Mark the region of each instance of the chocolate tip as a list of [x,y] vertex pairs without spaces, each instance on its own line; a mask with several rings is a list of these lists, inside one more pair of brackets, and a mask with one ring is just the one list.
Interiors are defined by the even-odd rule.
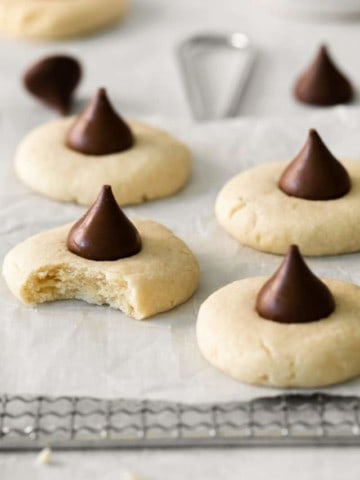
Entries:
[[311,128],[308,133],[308,140],[318,142],[323,143],[323,142],[317,130],[313,128]]
[[332,63],[332,60],[331,60],[328,46],[325,44],[321,44],[318,50],[317,57],[317,61],[320,62],[328,62]]
[[328,52],[328,48],[326,44],[324,43],[323,42],[320,46],[319,51],[322,53],[327,54]]
[[287,253],[290,254],[296,254],[301,255],[300,250],[298,245],[294,244],[293,244],[291,245],[290,245]]
[[106,89],[101,86],[97,91],[86,108],[78,117],[68,132],[66,144],[71,149],[87,155],[107,155],[122,152],[131,148],[134,144],[134,138],[131,129],[116,111],[113,106],[107,95]]
[[318,54],[318,61],[326,65],[327,64],[329,64],[333,67],[331,68],[336,68],[336,65],[335,65],[331,55],[330,50],[327,45],[323,44],[322,46],[321,44]]
[[67,239],[67,247],[69,251],[83,258],[96,261],[113,261],[132,256],[138,253],[141,249],[141,238],[136,228],[126,216],[118,205],[113,193],[110,185],[103,185],[99,194],[95,202],[80,220],[74,224],[69,233]]
[[286,254],[285,257],[286,260],[292,262],[299,262],[304,263],[304,259],[302,254],[298,245],[294,244],[290,245]]
[[262,318],[275,321],[282,323],[303,323],[315,321],[329,316],[335,310],[335,303],[332,294],[326,285],[317,277],[311,271],[304,260],[297,245],[294,244],[289,247],[285,258],[276,272],[263,286],[258,293],[256,304],[256,310]]
[[107,95],[106,89],[103,87],[102,87],[98,89],[97,96],[100,97],[106,97]]
[[99,201],[103,200],[110,201],[117,205],[117,202],[113,193],[111,185],[103,185],[100,191],[98,198]]
[[279,185],[280,189],[286,194],[290,196],[311,200],[317,200],[321,201],[338,199],[346,195],[349,191],[351,187],[351,181],[347,171],[341,163],[333,155],[323,141],[316,129],[312,128],[309,131],[303,148],[290,164],[284,170],[280,178]]

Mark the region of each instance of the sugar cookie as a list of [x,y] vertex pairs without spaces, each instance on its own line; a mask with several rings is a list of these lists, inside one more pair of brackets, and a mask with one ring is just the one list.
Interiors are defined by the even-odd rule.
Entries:
[[311,130],[308,142],[300,153],[290,165],[285,162],[275,162],[264,164],[243,172],[231,179],[223,188],[218,195],[215,208],[217,219],[224,229],[242,243],[262,251],[279,254],[285,254],[290,244],[298,244],[304,255],[332,255],[360,251],[360,162],[350,161],[339,162],[330,155],[315,132]]
[[[127,124],[119,118],[118,123],[123,125],[123,135],[118,135],[111,122],[111,128],[107,126],[109,122],[103,124],[104,110],[108,111],[112,108],[101,89],[81,118],[69,118],[57,120],[37,128],[25,137],[17,149],[15,160],[15,167],[18,177],[28,186],[36,192],[57,200],[91,206],[103,184],[111,184],[115,197],[120,205],[135,204],[171,195],[183,187],[191,174],[191,155],[187,147],[173,137],[161,130],[138,122],[132,121]],[[79,132],[84,115],[91,115],[94,119],[94,110],[100,110],[99,104],[104,105],[101,109],[101,126],[95,131],[89,132],[93,145],[85,141]],[[81,151],[70,148],[67,144],[70,140],[74,143]],[[110,148],[104,155],[99,154],[99,148]],[[114,120],[115,114],[112,110],[108,115]]]
[[103,28],[116,22],[124,16],[129,6],[129,0],[55,0],[48,1],[40,0],[0,0],[0,31],[10,37],[20,37],[35,40],[59,40],[70,37],[82,36]]
[[186,301],[196,290],[199,280],[199,269],[197,261],[187,246],[169,230],[160,224],[146,220],[135,220],[131,223],[117,205],[109,187],[104,187],[95,203],[84,216],[74,225],[68,225],[33,236],[13,248],[5,257],[3,268],[3,274],[11,292],[25,304],[31,306],[41,303],[64,299],[79,299],[98,305],[107,304],[137,319],[143,319],[172,308]]
[[[210,363],[235,379],[248,383],[276,387],[319,387],[338,383],[360,375],[360,287],[351,284],[334,280],[318,280],[299,259],[295,250],[291,250],[287,258],[276,273],[270,280],[264,277],[239,280],[224,287],[212,294],[200,307],[197,324],[197,337],[199,348],[203,355]],[[321,298],[320,304],[312,296]],[[294,254],[296,265],[291,264]],[[298,293],[299,285],[304,289]],[[310,291],[305,290],[309,284]],[[271,281],[271,287],[266,290]]]

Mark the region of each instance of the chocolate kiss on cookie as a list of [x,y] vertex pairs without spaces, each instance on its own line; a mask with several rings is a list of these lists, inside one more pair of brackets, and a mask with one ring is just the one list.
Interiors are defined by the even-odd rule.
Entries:
[[68,113],[70,109],[74,91],[79,83],[82,75],[80,63],[77,60],[68,56],[61,55],[47,57],[37,62],[30,67],[25,74],[23,79],[25,88],[42,102],[64,115]]
[[279,184],[280,189],[287,195],[310,200],[327,200],[336,199],[345,196],[349,191],[351,187],[351,183],[350,178],[346,170],[343,166],[332,154],[328,149],[316,131],[313,128],[309,133],[307,141],[300,152],[284,171],[280,179]]
[[297,99],[302,102],[314,105],[327,106],[350,102],[353,97],[353,89],[351,83],[344,74],[340,71],[331,58],[325,46],[322,46],[319,51],[315,59],[308,69],[300,76],[296,83],[294,92]]
[[330,291],[326,285],[312,273],[304,261],[297,246],[291,245],[286,256],[276,273],[266,282],[259,292],[256,303],[256,309],[261,317],[281,323],[305,323],[315,321],[329,316],[335,309],[335,301]]
[[98,90],[97,94],[84,111],[76,120],[74,124],[69,130],[66,141],[67,146],[72,149],[88,155],[93,155],[98,156],[111,154],[124,151],[130,149],[134,144],[134,138],[131,129],[114,109],[111,104],[104,88]]
[[67,240],[67,248],[73,253],[81,257],[92,260],[101,261],[112,261],[135,255],[141,250],[141,238],[136,228],[125,215],[116,202],[110,186],[106,185],[102,189],[95,203],[79,221],[74,224],[69,233]]

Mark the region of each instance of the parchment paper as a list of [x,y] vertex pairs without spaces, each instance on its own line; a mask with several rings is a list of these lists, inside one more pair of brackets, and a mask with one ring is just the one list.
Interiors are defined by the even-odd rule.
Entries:
[[[292,158],[303,144],[308,128],[315,126],[336,155],[360,159],[360,110],[339,108],[325,113],[294,119],[238,120],[202,125],[180,125],[175,123],[163,125],[189,144],[194,154],[194,172],[191,181],[185,189],[174,197],[127,209],[128,214],[154,219],[165,224],[188,243],[199,260],[202,274],[201,287],[194,297],[184,305],[148,321],[135,321],[110,308],[92,306],[82,302],[66,301],[49,304],[30,309],[20,304],[8,290],[2,277],[0,283],[0,392],[61,395],[70,394],[95,396],[158,399],[188,402],[206,402],[248,399],[255,396],[277,394],[276,390],[246,386],[227,377],[210,366],[201,356],[197,348],[195,334],[196,315],[201,302],[216,289],[236,279],[272,273],[280,261],[280,257],[259,253],[238,244],[218,226],[213,213],[214,200],[218,191],[227,180],[239,171],[262,162]],[[31,193],[17,181],[12,166],[12,160],[16,144],[26,131],[51,117],[35,105],[33,109],[16,107],[3,109],[0,115],[0,217],[1,259],[12,246],[30,235],[77,219],[85,211],[81,207],[55,202]],[[318,274],[360,283],[360,254],[308,260]],[[360,393],[360,380],[327,390],[345,393]],[[159,119],[151,118],[150,122],[161,125]]]

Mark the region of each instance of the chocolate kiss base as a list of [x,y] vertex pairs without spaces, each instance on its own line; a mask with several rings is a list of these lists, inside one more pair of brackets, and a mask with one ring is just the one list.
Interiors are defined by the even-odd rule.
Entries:
[[292,245],[289,249],[287,255],[277,271],[265,284],[261,289],[257,297],[256,306],[256,310],[261,317],[281,323],[303,323],[315,321],[328,317],[335,309],[335,303],[332,294],[325,284],[312,273],[304,261],[297,246]]
[[69,111],[71,106],[73,94],[80,81],[82,74],[80,63],[74,58],[67,56],[51,56],[43,59],[32,65],[26,72],[23,79],[24,85],[27,90],[41,101],[61,114],[66,115]]
[[284,171],[279,182],[279,188],[288,195],[311,200],[331,200],[340,198],[344,196],[350,191],[351,185],[351,181],[348,173],[344,167],[330,152],[316,131],[313,129],[309,131],[307,142],[300,152]]
[[125,215],[117,204],[110,186],[104,186],[101,191],[95,203],[79,221],[74,224],[69,233],[67,241],[67,247],[73,253],[89,260],[104,261],[112,261],[132,256],[138,253],[141,249],[141,241],[140,236],[135,227]]
[[295,97],[300,101],[311,105],[322,106],[330,106],[350,102],[353,98],[353,88],[350,82],[344,74],[340,71],[331,58],[325,46],[322,46],[312,64],[300,77],[296,83],[294,91]]
[[96,96],[90,103],[83,113],[76,119],[74,124],[70,129],[67,136],[66,144],[69,148],[84,154],[89,155],[102,156],[124,151],[130,149],[134,144],[134,138],[130,128],[114,109],[111,104],[107,96],[105,89],[99,89]]

